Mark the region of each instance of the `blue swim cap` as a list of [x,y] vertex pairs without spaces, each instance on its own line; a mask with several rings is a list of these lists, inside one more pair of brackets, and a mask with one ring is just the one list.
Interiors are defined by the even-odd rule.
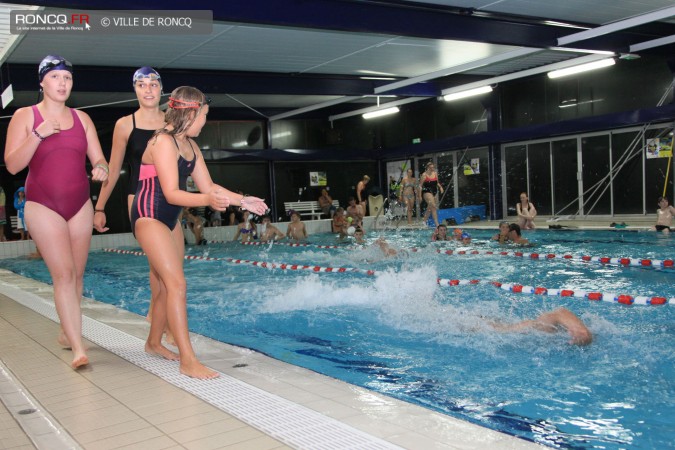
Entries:
[[160,88],[162,85],[161,76],[156,70],[149,66],[145,66],[136,70],[133,76],[132,83],[135,87],[135,83],[148,77],[152,81],[160,81]]
[[48,55],[39,63],[38,73],[39,81],[41,82],[47,73],[53,70],[68,70],[72,75],[73,71],[72,63],[61,57],[57,55]]
[[462,239],[466,239],[471,237],[471,235],[469,233],[465,232],[463,232],[461,236]]

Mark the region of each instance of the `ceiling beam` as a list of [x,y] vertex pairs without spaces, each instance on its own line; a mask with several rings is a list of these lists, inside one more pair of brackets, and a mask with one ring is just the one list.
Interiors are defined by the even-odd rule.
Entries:
[[661,38],[643,42],[636,44],[630,45],[630,52],[637,52],[648,49],[671,44],[675,43],[675,35],[671,35],[673,36],[669,36]]
[[627,19],[611,23],[591,29],[558,38],[558,45],[563,46],[572,43],[590,39],[624,30],[630,28],[669,18],[675,16],[675,6],[671,6]]
[[269,120],[272,121],[279,120],[290,117],[325,108],[339,104],[344,103],[362,98],[361,96],[346,96],[340,98],[301,108],[296,109],[279,114],[269,117]]
[[471,83],[442,90],[442,95],[446,95],[488,85],[490,85],[511,80],[539,74],[550,71],[587,63],[608,58],[608,55],[602,55],[592,54],[555,63],[505,75],[494,77]]
[[[187,85],[199,86],[204,92],[211,93],[275,95],[304,95],[361,96],[373,94],[374,89],[385,82],[381,80],[367,80],[352,76],[269,73],[255,72],[237,72],[173,69],[160,69],[165,88],[171,89],[176,86]],[[83,66],[74,66],[77,91],[84,92],[132,92],[131,76],[137,67],[115,67]],[[38,87],[37,64],[12,64],[6,63],[1,67],[6,81],[10,80],[15,91],[36,91]],[[426,96],[431,97],[439,95],[440,91],[439,87],[430,83],[401,89],[395,92],[399,96]]]
[[426,97],[414,97],[405,99],[392,101],[373,106],[351,111],[345,113],[329,116],[329,121],[339,120],[340,119],[353,116],[375,111],[377,110],[401,105],[420,101],[429,99]]
[[450,75],[467,71],[504,61],[525,56],[542,51],[541,49],[536,48],[521,48],[489,57],[450,67],[437,71],[408,79],[386,84],[382,86],[375,88],[374,93],[382,93],[403,87]]

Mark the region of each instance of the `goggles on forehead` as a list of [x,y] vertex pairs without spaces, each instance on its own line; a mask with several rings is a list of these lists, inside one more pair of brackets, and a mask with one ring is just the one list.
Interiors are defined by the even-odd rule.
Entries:
[[44,61],[41,70],[45,70],[50,69],[62,64],[66,66],[67,68],[72,70],[72,63],[64,59],[54,59],[52,60]]
[[137,73],[133,78],[133,82],[134,84],[138,81],[142,81],[146,79],[147,79],[151,81],[161,81],[161,77],[155,73],[151,73],[145,74],[141,73]]
[[176,99],[170,96],[168,106],[172,109],[198,109],[204,105],[208,105],[211,103],[211,99],[209,97],[205,97],[205,102],[189,101],[185,101]]
[[73,66],[71,62],[64,59],[53,59],[51,60],[43,61],[39,68],[39,77],[41,82],[43,76],[50,71],[53,70],[59,66],[63,65],[65,70],[73,72]]

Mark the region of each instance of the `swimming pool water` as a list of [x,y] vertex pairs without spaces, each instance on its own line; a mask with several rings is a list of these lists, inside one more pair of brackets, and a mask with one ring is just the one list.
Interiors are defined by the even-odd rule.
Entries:
[[[342,245],[337,249],[277,245],[246,246],[235,243],[188,247],[188,255],[239,258],[264,262],[375,270],[374,276],[360,273],[321,273],[263,268],[223,261],[187,260],[185,265],[188,288],[189,321],[192,331],[229,343],[255,349],[271,356],[447,414],[557,448],[668,448],[675,440],[675,407],[674,368],[675,305],[631,306],[566,297],[519,294],[496,288],[487,281],[642,295],[672,297],[674,269],[614,266],[563,260],[533,260],[510,256],[441,254],[436,249],[457,249],[450,243],[429,244],[427,231],[382,233],[400,252],[395,258],[385,258],[376,247],[358,248]],[[474,231],[470,248],[481,250],[520,250],[544,253],[661,259],[672,259],[674,239],[653,233],[562,231],[537,230],[526,235],[538,244],[534,249],[515,249],[487,241],[494,232]],[[146,258],[124,254],[91,252],[85,279],[85,295],[145,315],[149,296]],[[595,334],[594,344],[583,348],[567,345],[567,335],[538,333],[500,334],[486,324],[486,319],[510,322],[529,318],[563,305],[578,314]],[[50,281],[43,263],[19,258],[0,262],[4,268],[44,281]],[[481,280],[477,285],[439,287],[436,278]],[[335,238],[329,234],[310,237],[312,243],[335,244]],[[380,235],[370,233],[370,242]]]

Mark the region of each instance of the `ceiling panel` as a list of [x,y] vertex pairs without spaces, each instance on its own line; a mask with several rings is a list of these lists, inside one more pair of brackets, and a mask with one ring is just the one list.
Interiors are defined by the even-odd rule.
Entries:
[[410,3],[429,4],[468,9],[473,9],[479,12],[501,13],[511,15],[550,19],[560,21],[579,22],[600,25],[620,20],[664,8],[673,6],[673,0],[529,0],[422,0],[424,1],[410,0]]
[[[0,4],[0,45],[5,45],[7,73],[29,73],[46,54],[58,53],[72,61],[80,74],[101,76],[100,83],[90,82],[84,92],[74,92],[73,99],[78,105],[114,102],[129,97],[130,84],[111,80],[120,75],[112,71],[108,75],[99,67],[108,67],[130,72],[134,66],[150,65],[184,83],[190,83],[190,73],[213,95],[219,107],[269,109],[268,114],[308,107],[349,95],[355,109],[376,101],[373,97],[362,99],[387,81],[364,83],[359,77],[370,76],[391,77],[398,81],[422,79],[396,91],[397,95],[423,98],[438,95],[442,89],[464,83],[468,75],[474,80],[517,72],[577,57],[582,55],[546,49],[551,33],[536,37],[541,30],[554,30],[557,37],[575,33],[581,29],[544,25],[541,19],[581,22],[589,27],[623,19],[673,5],[672,0],[488,0],[362,1],[314,0],[311,4],[288,0],[250,0],[245,4],[214,3],[214,32],[208,36],[164,35],[160,37],[136,35],[89,35],[85,40],[76,35],[27,35],[11,46],[6,28],[10,9],[23,6]],[[529,42],[528,47],[542,49],[534,54],[496,62],[495,57],[524,47],[475,39],[475,35],[498,36],[505,42]],[[73,8],[76,4],[109,7],[105,2],[72,0],[68,2],[40,1],[50,11],[62,11],[57,6]],[[25,83],[26,94],[16,91],[13,106],[32,103],[37,84]],[[146,0],[143,9],[175,9],[177,1]],[[127,9],[138,7],[130,0],[118,0],[117,7]],[[433,21],[434,34],[455,37],[442,39],[426,37]],[[348,21],[329,11],[340,11],[359,20]],[[381,27],[384,17],[400,19],[396,22]],[[370,7],[391,15],[372,16]],[[469,63],[484,60],[489,62],[468,68]],[[221,19],[229,17],[248,19],[237,22]],[[622,35],[622,42],[640,37]],[[585,41],[573,46],[582,48],[590,43]],[[349,104],[330,107],[344,110]],[[396,33],[382,33],[383,28]]]

